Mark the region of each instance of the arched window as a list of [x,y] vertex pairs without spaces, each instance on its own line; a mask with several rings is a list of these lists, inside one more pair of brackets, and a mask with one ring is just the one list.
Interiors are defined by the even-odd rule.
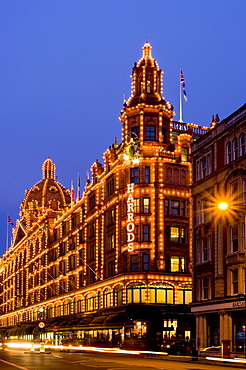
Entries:
[[150,86],[151,88],[151,84],[150,80],[147,80],[147,93],[150,93],[151,91]]
[[227,145],[227,164],[230,163],[231,163],[232,159],[232,150],[231,143],[230,141]]
[[145,291],[146,289],[144,283],[140,282],[132,283],[130,283],[127,287],[127,303],[145,303]]
[[178,287],[178,304],[190,304],[192,301],[192,288],[190,284],[183,284]]
[[61,316],[61,303],[59,302],[58,304],[57,302],[54,308],[54,313],[55,317],[57,317]]
[[86,311],[91,311],[95,310],[96,298],[96,296],[94,295],[90,295],[86,297]]
[[76,301],[75,307],[75,311],[76,313],[80,313],[83,312],[83,303],[82,298],[78,298]]
[[65,300],[63,309],[64,315],[70,315],[71,313],[71,301],[69,300],[70,301],[66,301]]
[[169,304],[173,304],[174,302],[174,289],[172,285],[165,283],[167,284],[157,283],[152,283],[149,288],[150,296],[150,303]]
[[233,143],[234,157],[233,159],[235,160],[238,159],[238,140],[239,139],[235,138]]
[[245,136],[243,133],[240,138],[240,155],[244,155],[245,153]]
[[103,307],[105,308],[110,307],[111,303],[111,293],[109,289],[105,289],[103,293]]
[[122,305],[123,303],[123,286],[121,285],[117,285],[114,289],[114,305],[117,306]]

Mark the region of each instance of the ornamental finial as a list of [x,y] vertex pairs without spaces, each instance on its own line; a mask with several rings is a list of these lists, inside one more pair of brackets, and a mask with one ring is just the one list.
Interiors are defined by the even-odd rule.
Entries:
[[152,47],[150,46],[149,42],[146,42],[143,47],[143,58],[151,58],[151,51]]

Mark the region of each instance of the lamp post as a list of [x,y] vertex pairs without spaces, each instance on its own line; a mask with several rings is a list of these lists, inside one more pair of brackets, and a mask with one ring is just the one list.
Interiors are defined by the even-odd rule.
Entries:
[[[244,298],[245,304],[245,313],[244,332],[244,354],[246,359],[246,210],[240,208],[239,211],[243,212],[244,216],[244,231],[243,235],[244,251],[245,258],[244,265],[244,274],[245,296],[245,300]],[[221,211],[225,211],[228,209],[229,205],[226,201],[222,201],[218,203],[218,207]]]

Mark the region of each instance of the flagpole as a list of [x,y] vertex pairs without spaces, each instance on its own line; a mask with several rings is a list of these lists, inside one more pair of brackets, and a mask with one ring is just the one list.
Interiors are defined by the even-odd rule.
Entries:
[[[179,76],[180,92],[180,117],[179,122],[182,123],[183,123],[182,116],[182,86],[180,77]],[[181,73],[182,67],[180,67],[180,75],[181,77]]]
[[8,213],[7,216],[6,221],[7,219],[6,226],[6,252],[8,249]]

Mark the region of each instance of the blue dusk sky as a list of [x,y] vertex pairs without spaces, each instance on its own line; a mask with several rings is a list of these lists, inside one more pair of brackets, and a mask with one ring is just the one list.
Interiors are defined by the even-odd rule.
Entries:
[[209,127],[212,115],[217,113],[222,120],[245,103],[245,81],[246,31],[245,27],[246,1],[242,0],[64,0],[1,0],[0,5],[0,120],[1,127],[0,164],[0,257],[4,252],[6,245],[6,217],[8,213],[15,223],[19,216],[19,207],[27,189],[29,189],[42,178],[41,167],[48,156],[56,164],[56,174],[60,183],[69,188],[72,179],[76,183],[77,172],[80,172],[82,188],[85,183],[86,168],[90,167],[96,159],[102,162],[103,153],[118,137],[121,142],[121,124],[118,118],[123,105],[123,93],[128,98],[131,93],[131,81],[130,76],[134,62],[142,58],[142,47],[147,40],[152,45],[152,55],[164,72],[163,85],[163,95],[174,107],[176,115],[173,119],[179,120],[179,69],[182,65],[189,101],[183,105],[183,121]]

